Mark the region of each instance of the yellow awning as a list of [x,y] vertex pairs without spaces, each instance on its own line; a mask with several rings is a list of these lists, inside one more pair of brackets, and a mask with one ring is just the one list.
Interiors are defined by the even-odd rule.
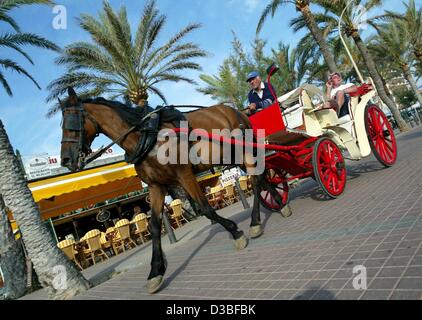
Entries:
[[81,172],[75,173],[31,183],[29,183],[29,187],[36,202],[38,203],[43,219],[51,218],[70,211],[85,207],[126,194],[130,192],[142,189],[141,180],[137,176],[133,165],[130,165],[124,162],[114,164],[92,169],[85,170]]
[[216,177],[221,176],[221,172],[218,172],[213,174],[211,173],[197,178],[197,181],[200,182]]

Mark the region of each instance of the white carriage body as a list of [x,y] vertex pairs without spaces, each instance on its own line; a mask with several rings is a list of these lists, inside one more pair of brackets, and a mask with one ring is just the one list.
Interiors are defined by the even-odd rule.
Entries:
[[324,93],[317,87],[309,84],[305,84],[300,87],[278,98],[279,103],[283,106],[287,105],[288,108],[283,112],[283,117],[288,131],[304,131],[307,135],[316,137],[321,136],[328,136],[334,140],[340,148],[347,150],[352,159],[357,160],[367,156],[371,153],[371,149],[365,127],[365,108],[369,101],[375,96],[376,92],[373,90],[359,97],[351,97],[349,105],[349,114],[339,118],[334,110],[328,109],[316,110],[315,104],[320,104],[326,101]]

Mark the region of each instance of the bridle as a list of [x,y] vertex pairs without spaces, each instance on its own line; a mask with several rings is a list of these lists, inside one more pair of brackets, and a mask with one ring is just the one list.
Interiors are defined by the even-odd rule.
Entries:
[[82,103],[78,103],[77,105],[64,107],[62,112],[63,116],[62,127],[63,129],[71,131],[76,132],[77,138],[63,137],[61,143],[70,143],[77,144],[78,156],[78,167],[80,168],[87,164],[86,158],[92,151],[90,147],[85,138],[85,120],[88,119],[93,125],[95,129],[95,138],[100,134],[100,128],[96,120],[83,108]]
[[[126,136],[138,127],[133,126],[105,147],[102,147],[93,154],[92,151],[85,139],[85,126],[84,128],[85,119],[91,121],[95,129],[95,134],[94,138],[98,136],[101,132],[100,127],[94,117],[91,116],[83,107],[80,101],[76,106],[68,106],[63,108],[63,121],[62,128],[71,131],[78,132],[79,134],[78,138],[63,137],[61,143],[73,143],[78,144],[78,168],[82,168],[99,157],[113,145],[123,140]],[[149,116],[158,111],[154,111],[147,114],[142,120],[146,119]]]

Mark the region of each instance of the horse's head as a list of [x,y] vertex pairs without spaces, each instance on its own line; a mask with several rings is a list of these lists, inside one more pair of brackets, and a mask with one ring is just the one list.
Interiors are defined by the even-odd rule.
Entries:
[[68,88],[68,94],[69,96],[65,104],[60,101],[63,116],[62,123],[61,159],[61,165],[72,171],[80,171],[85,165],[85,157],[92,152],[90,147],[93,140],[99,133],[98,125],[93,117],[88,114],[82,103],[78,98],[73,88]]

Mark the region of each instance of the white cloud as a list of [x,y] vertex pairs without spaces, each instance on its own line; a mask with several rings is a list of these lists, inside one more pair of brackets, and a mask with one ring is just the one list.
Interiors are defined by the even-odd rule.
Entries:
[[248,11],[251,12],[255,10],[258,6],[262,0],[245,0],[245,2],[244,2]]

